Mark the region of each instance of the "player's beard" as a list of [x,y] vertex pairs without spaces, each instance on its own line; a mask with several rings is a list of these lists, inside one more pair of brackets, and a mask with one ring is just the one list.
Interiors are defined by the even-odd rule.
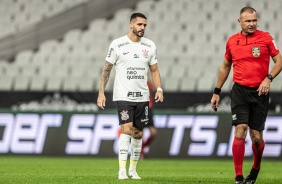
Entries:
[[143,37],[144,33],[143,35],[142,33],[137,31],[134,27],[133,25],[133,33],[138,37]]

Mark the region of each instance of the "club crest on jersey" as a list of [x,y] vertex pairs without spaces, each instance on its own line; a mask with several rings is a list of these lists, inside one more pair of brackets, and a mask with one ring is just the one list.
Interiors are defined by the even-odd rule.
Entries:
[[149,56],[148,52],[150,52],[146,50],[146,49],[141,51],[143,51],[143,56],[144,58],[148,58]]
[[259,57],[260,55],[260,47],[252,47],[252,55],[255,57]]
[[124,110],[120,113],[121,115],[121,120],[128,120],[129,118],[128,111],[126,110],[125,112]]

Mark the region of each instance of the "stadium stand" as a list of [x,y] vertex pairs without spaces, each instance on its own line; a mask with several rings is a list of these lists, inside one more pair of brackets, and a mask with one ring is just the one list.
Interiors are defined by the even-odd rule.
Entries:
[[39,22],[49,17],[53,16],[84,2],[89,0],[70,0],[72,1],[66,0],[14,0],[8,1],[4,0],[0,2],[0,27],[5,29],[1,29],[0,37],[8,36],[6,35],[12,34],[26,28]]
[[[240,31],[240,26],[237,22],[240,10],[243,6],[250,5],[257,9],[259,17],[258,23],[261,30],[270,32],[278,44],[282,47],[281,30],[281,23],[282,18],[280,11],[282,0],[275,0],[269,1],[265,0],[253,1],[240,0],[234,1],[212,0],[162,0],[158,1],[148,0],[138,1],[135,8],[125,8],[117,10],[112,19],[100,18],[93,19],[85,30],[77,28],[68,30],[61,40],[54,38],[41,43],[38,50],[22,50],[15,55],[15,59],[11,62],[5,61],[0,61],[0,90],[61,91],[97,91],[99,87],[99,80],[109,45],[112,40],[128,33],[129,16],[134,12],[143,12],[148,17],[148,25],[145,36],[153,40],[157,44],[159,65],[165,91],[200,92],[210,92],[214,87],[219,69],[223,61],[225,50],[225,44],[229,36]],[[0,27],[5,28],[0,37],[7,35],[44,19],[59,14],[88,0],[27,0],[15,1],[0,1],[0,10],[4,10],[3,6],[7,8],[7,13],[0,18]],[[282,91],[281,74],[278,80],[273,80],[272,91]],[[105,91],[112,91],[115,71],[113,71]],[[232,85],[232,76],[229,76],[222,90],[229,91]],[[270,69],[275,64],[271,61]],[[8,22],[12,23],[6,27]]]

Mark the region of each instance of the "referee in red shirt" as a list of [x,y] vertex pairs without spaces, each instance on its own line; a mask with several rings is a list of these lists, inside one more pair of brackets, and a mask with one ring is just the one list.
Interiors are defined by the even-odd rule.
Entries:
[[[273,39],[268,32],[257,30],[257,14],[255,9],[251,7],[243,7],[240,12],[240,17],[238,21],[241,26],[242,31],[230,37],[226,45],[226,49],[225,58],[219,72],[217,83],[211,101],[211,106],[215,111],[219,106],[219,96],[221,89],[229,74],[232,63],[233,65],[233,80],[234,84],[231,91],[232,125],[235,125],[235,135],[232,147],[234,165],[236,174],[235,177],[235,184],[239,184],[244,183],[248,184],[255,183],[257,177],[260,169],[263,152],[265,144],[263,138],[263,131],[265,126],[265,122],[268,110],[270,83],[279,73],[282,69],[282,60],[281,55]],[[250,173],[244,181],[242,170],[243,161],[245,149],[245,140],[248,128],[252,142],[252,146],[254,157],[254,162]],[[269,74],[268,74],[270,55],[275,63],[275,65]]]

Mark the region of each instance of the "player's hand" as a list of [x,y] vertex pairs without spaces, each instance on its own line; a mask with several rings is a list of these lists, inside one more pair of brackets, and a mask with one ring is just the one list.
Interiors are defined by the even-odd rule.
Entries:
[[97,98],[97,103],[98,107],[101,107],[99,108],[104,109],[106,100],[104,93],[99,93],[98,100]]
[[161,102],[163,102],[164,96],[163,98],[163,93],[161,91],[157,91],[155,95],[155,101],[156,103]]
[[261,96],[262,94],[267,95],[270,89],[270,86],[271,80],[267,78],[265,78],[262,82],[257,90],[258,92],[258,96]]
[[213,94],[211,101],[211,108],[215,111],[217,111],[217,109],[219,106],[219,102],[220,98],[219,95],[215,94]]

